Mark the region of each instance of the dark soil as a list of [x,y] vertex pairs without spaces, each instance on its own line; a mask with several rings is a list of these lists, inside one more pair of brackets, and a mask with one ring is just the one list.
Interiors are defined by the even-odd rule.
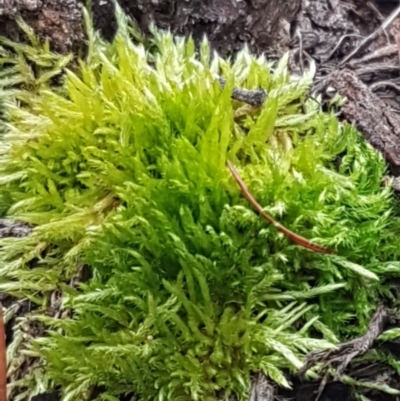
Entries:
[[53,50],[63,53],[78,50],[83,39],[83,33],[82,12],[80,4],[75,0],[2,0],[0,3],[0,34],[9,38],[15,41],[23,41],[24,37],[18,29],[15,20],[19,15],[30,25],[41,38],[50,40]]
[[41,395],[36,396],[32,398],[32,401],[59,401],[60,399],[58,392],[53,392],[53,393]]

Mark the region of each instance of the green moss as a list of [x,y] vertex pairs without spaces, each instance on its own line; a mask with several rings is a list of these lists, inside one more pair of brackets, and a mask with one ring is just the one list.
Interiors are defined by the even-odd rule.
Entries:
[[[339,123],[333,112],[323,112],[318,103],[307,97],[314,73],[308,70],[303,77],[289,76],[286,56],[275,66],[243,50],[233,62],[212,55],[206,40],[197,54],[193,41],[174,38],[168,33],[153,32],[156,51],[151,54],[130,39],[125,19],[120,15],[121,28],[113,43],[105,44],[90,30],[89,55],[75,72],[67,71],[64,87],[52,90],[51,86],[39,87],[20,108],[19,91],[7,92],[8,132],[4,139],[0,167],[1,196],[8,200],[7,215],[37,225],[29,238],[0,240],[1,290],[20,297],[27,297],[46,308],[49,293],[62,289],[67,307],[73,307],[73,318],[64,320],[48,319],[39,311],[36,316],[51,326],[50,336],[34,341],[30,353],[46,360],[46,383],[63,386],[64,401],[86,399],[94,387],[102,389],[99,400],[115,400],[119,394],[135,392],[141,400],[218,400],[234,394],[242,401],[248,396],[251,372],[261,371],[281,386],[289,386],[283,372],[298,370],[306,353],[363,332],[380,296],[391,296],[381,280],[399,273],[397,238],[400,226],[392,211],[393,201],[391,190],[379,184],[386,168],[383,158],[370,147],[353,127]],[[294,244],[254,213],[242,196],[227,167],[227,159],[233,162],[253,194],[269,213],[288,228],[320,244],[337,250],[337,255],[314,254]],[[261,109],[235,119],[245,108],[230,97],[233,86],[248,88],[265,87],[269,96]],[[77,291],[66,285],[83,263],[91,266],[94,277]],[[228,80],[223,91],[216,80],[218,74]]]

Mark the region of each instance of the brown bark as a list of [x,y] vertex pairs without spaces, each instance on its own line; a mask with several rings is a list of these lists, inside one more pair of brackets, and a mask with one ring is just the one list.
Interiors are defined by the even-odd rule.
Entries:
[[120,0],[121,7],[137,20],[141,28],[146,31],[151,20],[155,20],[160,28],[170,28],[173,33],[187,35],[191,33],[195,39],[201,40],[205,33],[214,47],[222,56],[240,50],[246,42],[252,50],[258,52],[264,52],[268,55],[279,55],[288,48],[290,40],[290,25],[300,8],[301,0],[284,1],[280,0],[247,0],[243,1],[231,0],[166,0],[162,1],[156,0],[151,1],[147,0]]
[[[302,0],[293,0],[289,2],[278,0],[163,0],[120,0],[121,7],[138,22],[141,29],[146,32],[152,20],[161,28],[170,28],[174,34],[193,34],[194,38],[200,40],[206,34],[214,47],[224,56],[241,49],[246,42],[253,51],[262,52],[275,56],[280,55],[289,47],[290,37],[290,26],[300,7]],[[20,14],[34,29],[41,37],[49,39],[54,50],[64,53],[75,49],[82,42],[83,34],[81,0],[4,0],[0,5],[0,34],[17,41],[22,39],[14,21],[16,15]],[[101,30],[105,38],[111,39],[115,32],[115,20],[113,16],[114,0],[92,0],[95,26]]]
[[48,39],[53,49],[58,52],[65,53],[76,50],[81,44],[83,37],[82,10],[81,5],[77,0],[3,0],[0,4],[0,34],[15,41],[23,41],[23,37],[15,22],[16,16],[20,15],[34,30],[42,39]]
[[385,104],[378,96],[370,91],[366,84],[361,81],[354,72],[347,70],[338,70],[333,73],[330,78],[330,84],[337,90],[340,95],[347,98],[347,102],[343,106],[341,111],[344,118],[355,125],[373,147],[382,153],[391,166],[392,174],[398,176],[400,175],[400,116],[392,111]]

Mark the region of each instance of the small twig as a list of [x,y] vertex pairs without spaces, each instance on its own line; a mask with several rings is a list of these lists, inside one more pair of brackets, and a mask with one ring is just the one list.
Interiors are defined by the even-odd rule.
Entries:
[[16,222],[4,219],[0,219],[0,238],[11,237],[25,237],[29,235],[32,231],[32,228],[28,225],[24,223],[20,222]]
[[[385,19],[385,18],[371,1],[367,1],[366,5],[375,15],[381,24]],[[391,44],[390,37],[386,29],[384,29],[384,33],[386,37],[388,45],[389,44]]]
[[315,397],[315,401],[319,401],[327,384],[329,380],[329,372],[326,372],[323,377],[319,385],[316,398]]
[[348,38],[349,37],[355,37],[362,38],[362,36],[357,34],[346,34],[342,36],[341,36],[338,42],[334,48],[331,52],[327,57],[327,58],[322,61],[327,62],[333,55],[338,49],[341,45],[344,39]]
[[251,194],[247,187],[230,161],[226,162],[234,178],[241,189],[242,192],[245,197],[257,212],[267,221],[272,224],[282,233],[295,243],[305,248],[314,252],[331,254],[337,252],[313,243],[305,238],[291,231],[283,226],[279,223],[271,216],[263,211],[263,209],[259,203],[255,199]]
[[248,401],[274,401],[274,389],[272,385],[268,381],[264,374],[260,372],[255,377],[252,382],[250,396]]
[[360,59],[356,59],[351,62],[351,65],[364,64],[370,61],[375,59],[380,58],[391,56],[397,53],[398,52],[398,48],[396,44],[390,44],[390,45],[380,48],[373,52]]
[[[244,89],[234,88],[231,95],[231,98],[248,104],[252,106],[261,106],[264,102],[267,96],[267,92],[261,88],[257,90],[250,90]],[[218,78],[219,83],[223,89],[226,83],[226,80],[222,78]]]
[[301,72],[304,73],[303,53],[303,37],[301,31],[298,32],[299,42],[299,61]]
[[373,92],[382,87],[390,87],[394,89],[399,93],[400,93],[400,86],[390,81],[380,81],[375,83],[370,86],[370,90]]
[[381,23],[383,22],[385,18],[384,17],[376,7],[371,1],[367,1],[366,6],[374,13],[377,18]]
[[0,401],[7,401],[7,366],[6,347],[5,330],[2,305],[0,303]]
[[355,70],[356,75],[359,76],[366,74],[371,74],[381,72],[385,72],[398,71],[399,67],[397,65],[386,63],[373,63],[375,64],[371,64],[367,67],[361,67]]
[[318,364],[322,364],[320,371],[324,373],[328,371],[332,367],[336,368],[335,380],[339,379],[344,372],[346,368],[353,359],[366,353],[372,346],[375,341],[383,331],[391,316],[392,316],[392,312],[383,305],[380,305],[377,309],[371,320],[366,333],[362,336],[353,340],[343,343],[336,348],[322,351],[311,352],[306,358],[306,362],[302,369],[299,372],[300,376],[304,374],[310,369]]
[[302,369],[299,371],[299,375],[303,375],[310,369],[320,363],[322,364],[320,371],[323,377],[319,386],[316,399],[315,401],[319,400],[328,382],[331,368],[336,368],[335,381],[340,379],[346,368],[353,359],[366,353],[372,346],[375,341],[383,331],[386,325],[393,314],[394,313],[381,304],[377,309],[371,320],[367,330],[365,334],[358,338],[344,343],[335,348],[322,351],[318,351],[309,353],[306,358],[306,362]]
[[386,30],[400,14],[400,7],[399,5],[392,13],[380,26],[379,28],[369,35],[369,36],[362,40],[360,44],[348,55],[339,63],[339,66],[343,66],[345,64],[351,59],[363,48],[374,40],[381,32]]

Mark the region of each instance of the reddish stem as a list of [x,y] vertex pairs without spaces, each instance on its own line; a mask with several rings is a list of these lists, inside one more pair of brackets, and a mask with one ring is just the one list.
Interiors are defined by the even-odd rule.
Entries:
[[229,160],[227,163],[230,170],[233,176],[240,188],[244,196],[258,213],[266,220],[270,223],[274,225],[277,229],[285,235],[295,243],[309,250],[320,253],[332,254],[337,252],[335,251],[316,244],[297,234],[291,231],[283,226],[279,223],[271,216],[263,211],[263,209],[259,203],[255,199],[250,192],[246,185],[241,178],[232,163]]

